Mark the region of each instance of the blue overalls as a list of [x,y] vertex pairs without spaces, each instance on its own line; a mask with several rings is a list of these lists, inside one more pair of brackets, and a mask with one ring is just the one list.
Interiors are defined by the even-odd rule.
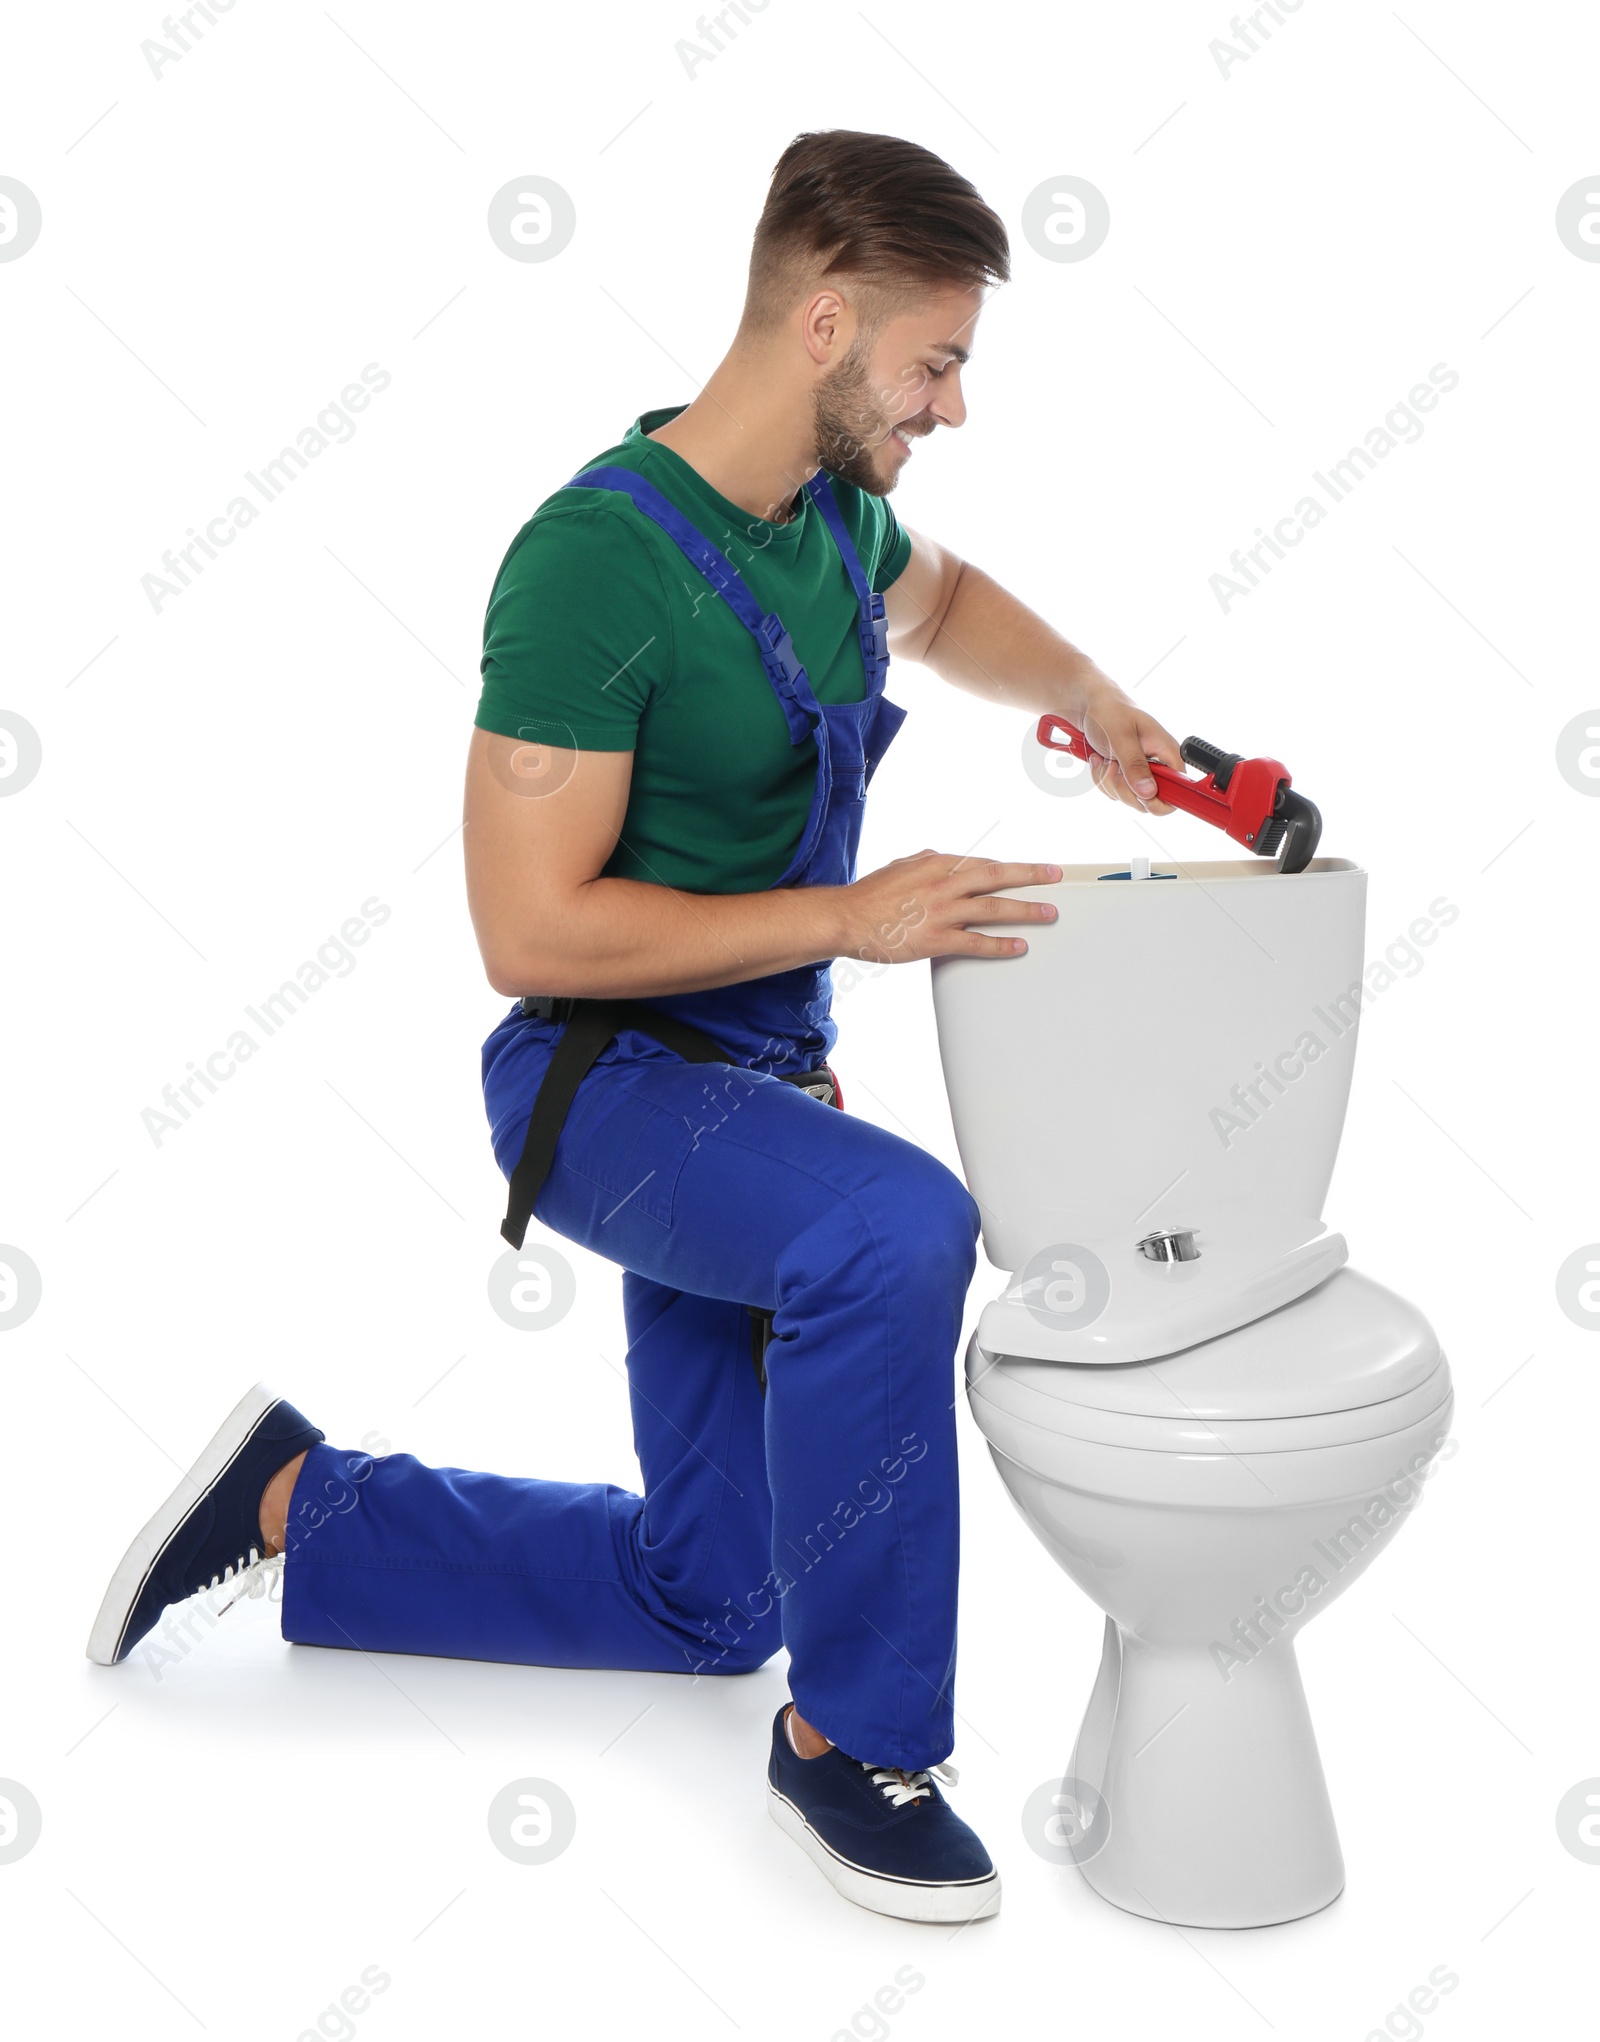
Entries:
[[[799,1712],[844,1752],[885,1766],[927,1767],[951,1752],[958,1548],[954,1359],[975,1258],[979,1211],[960,1180],[922,1149],[779,1081],[822,1064],[836,1038],[828,961],[737,984],[642,1002],[723,1044],[737,1063],[688,1063],[645,1033],[624,1027],[579,1083],[533,1212],[546,1228],[622,1265],[633,1433],[645,1491],[426,1467],[403,1453],[373,1463],[324,1445],[309,1453],[291,1501],[283,1634],[297,1642],[563,1666],[713,1673],[749,1672],[785,1645]],[[795,744],[815,739],[817,780],[803,835],[778,885],[845,885],[853,882],[867,783],[905,716],[882,692],[888,662],[883,599],[870,588],[824,475],[805,486],[836,543],[857,599],[866,688],[859,703],[819,705],[778,616],[763,613],[733,565],[636,472],[607,466],[582,472],[572,486],[621,490],[666,533],[750,632]],[[510,1178],[562,1028],[516,1005],[483,1044],[483,1082],[496,1160]],[[751,1366],[749,1306],[773,1313],[764,1390]],[[316,1504],[361,1479],[355,1506]]]

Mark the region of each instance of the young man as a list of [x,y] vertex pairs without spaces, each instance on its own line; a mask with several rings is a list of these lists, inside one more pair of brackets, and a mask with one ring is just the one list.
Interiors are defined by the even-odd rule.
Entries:
[[987,1852],[939,1791],[951,1745],[958,1547],[953,1361],[975,1255],[978,1209],[958,1179],[914,1144],[834,1109],[829,963],[838,956],[899,963],[962,952],[1003,963],[1027,942],[969,926],[1037,923],[1055,912],[1002,891],[1059,878],[1059,867],[921,851],[858,879],[854,865],[867,782],[904,715],[882,692],[889,651],[1010,709],[1067,714],[1106,758],[1104,791],[1159,813],[1149,758],[1182,770],[1177,743],[1088,660],[983,572],[898,523],[886,500],[933,433],[964,423],[962,382],[987,288],[1009,277],[1004,226],[969,183],[928,151],[890,137],[834,132],[800,136],[781,157],[755,236],[745,311],[728,353],[694,403],[646,414],[545,502],[512,544],[492,591],[466,791],[468,900],[490,984],[518,1001],[484,1044],[483,1075],[494,1150],[512,1185],[504,1236],[519,1249],[529,1218],[622,1264],[634,1433],[645,1492],[439,1469],[334,1450],[294,1408],[258,1387],[134,1545],[107,1594],[89,1656],[118,1661],[171,1604],[285,1549],[283,1635],[305,1643],[575,1666],[737,1674],[788,1648],[792,1701],[775,1718],[768,1769],[770,1811],[849,1900],[907,1919],[963,1921],[996,1911],[1000,1884]]

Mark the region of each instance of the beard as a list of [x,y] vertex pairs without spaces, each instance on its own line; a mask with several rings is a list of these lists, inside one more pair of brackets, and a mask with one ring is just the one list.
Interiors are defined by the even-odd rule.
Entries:
[[898,421],[888,413],[874,388],[869,371],[869,349],[857,340],[837,367],[814,391],[814,423],[817,461],[822,468],[870,495],[887,496],[898,481],[897,469],[886,478],[877,471],[877,452]]

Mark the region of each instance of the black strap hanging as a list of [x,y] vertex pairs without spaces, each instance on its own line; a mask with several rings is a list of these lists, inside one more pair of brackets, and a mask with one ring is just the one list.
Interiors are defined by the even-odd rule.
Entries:
[[[521,1154],[510,1178],[507,1214],[499,1231],[512,1248],[521,1250],[536,1200],[551,1170],[559,1136],[580,1084],[606,1048],[624,1027],[641,1031],[691,1064],[721,1063],[737,1067],[727,1051],[698,1029],[638,1001],[525,996],[521,1002],[523,1012],[565,1024],[534,1102]],[[765,1352],[773,1337],[773,1311],[749,1305],[752,1362],[763,1396],[767,1387]],[[835,1107],[841,1103],[832,1072],[825,1065],[811,1071],[789,1074],[780,1079]]]
[[751,1345],[752,1359],[759,1388],[764,1395],[767,1388],[767,1372],[765,1362],[765,1353],[774,1336],[773,1327],[775,1313],[755,1306],[746,1306],[751,1323]]
[[637,1001],[571,999],[565,1025],[535,1099],[522,1152],[510,1179],[508,1209],[499,1232],[514,1249],[521,1249],[534,1205],[552,1167],[557,1141],[579,1086],[600,1055],[623,1028],[638,1029],[690,1063],[733,1063],[727,1052],[702,1031]]

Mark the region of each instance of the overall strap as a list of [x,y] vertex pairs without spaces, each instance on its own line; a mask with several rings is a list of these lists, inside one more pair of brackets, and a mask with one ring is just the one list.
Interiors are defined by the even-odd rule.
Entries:
[[889,661],[884,596],[872,590],[825,474],[820,471],[805,487],[823,517],[840,554],[858,603],[860,635],[868,696],[878,693],[883,685]]
[[820,470],[805,487],[825,521],[843,561],[858,602],[870,600],[873,594],[825,473]]
[[604,465],[579,472],[566,486],[610,489],[628,495],[640,511],[657,525],[730,608],[757,643],[765,671],[783,710],[793,745],[811,736],[820,711],[788,633],[776,613],[764,613],[735,567],[663,494],[633,470]]

